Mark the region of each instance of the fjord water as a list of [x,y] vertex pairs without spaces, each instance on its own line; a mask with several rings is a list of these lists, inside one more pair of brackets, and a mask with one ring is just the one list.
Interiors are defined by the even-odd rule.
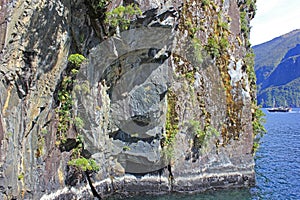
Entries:
[[254,199],[300,199],[300,109],[293,109],[293,111],[288,113],[269,113],[265,110],[267,123],[264,125],[267,130],[267,134],[262,139],[262,143],[256,155],[255,161],[256,163],[256,174],[257,186],[252,190]]
[[144,199],[142,200],[215,200],[263,200],[267,199],[274,200],[300,200],[300,109],[293,109],[293,111],[288,113],[269,113],[263,108],[267,120],[265,127],[267,130],[267,134],[262,138],[260,147],[255,157],[256,167],[256,186],[249,189],[237,189],[229,190],[209,191],[201,194],[187,195],[176,194],[161,196],[137,196],[129,199],[134,200]]

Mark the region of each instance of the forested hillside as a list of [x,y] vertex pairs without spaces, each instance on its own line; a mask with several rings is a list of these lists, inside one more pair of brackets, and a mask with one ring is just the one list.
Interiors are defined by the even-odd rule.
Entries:
[[300,107],[300,35],[300,30],[295,30],[291,32],[267,42],[253,47],[256,58],[255,59],[255,69],[257,78],[258,92],[258,103],[265,107],[270,107],[273,103],[273,99],[275,99],[277,106],[284,105],[295,107]]

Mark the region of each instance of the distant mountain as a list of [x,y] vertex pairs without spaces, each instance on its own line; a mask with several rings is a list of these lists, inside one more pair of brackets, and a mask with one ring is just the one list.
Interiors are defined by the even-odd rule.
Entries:
[[256,56],[255,61],[255,70],[257,78],[258,92],[257,96],[259,105],[260,104],[264,107],[268,107],[272,106],[273,98],[275,99],[278,105],[289,105],[293,107],[300,107],[300,29],[298,29],[279,37],[275,38],[272,40],[259,45],[254,46],[253,49]]

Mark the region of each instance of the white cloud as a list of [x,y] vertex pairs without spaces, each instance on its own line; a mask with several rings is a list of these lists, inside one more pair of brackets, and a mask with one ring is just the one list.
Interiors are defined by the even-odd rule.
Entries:
[[300,29],[300,11],[299,13],[300,7],[300,0],[257,0],[257,10],[255,18],[251,22],[251,27],[252,25],[251,31],[250,40],[253,45],[259,44],[270,40],[274,38],[289,32],[295,29]]

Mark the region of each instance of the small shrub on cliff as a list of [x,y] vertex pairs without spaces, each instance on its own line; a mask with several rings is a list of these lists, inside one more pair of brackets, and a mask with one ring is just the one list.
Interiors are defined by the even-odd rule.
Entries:
[[86,60],[86,59],[83,55],[79,54],[72,54],[68,57],[68,61],[78,67],[79,66],[83,63],[82,62]]
[[247,7],[248,5],[249,11],[255,12],[256,10],[256,0],[247,0],[246,3]]
[[204,130],[202,130],[201,126],[199,121],[194,120],[190,120],[189,122],[192,128],[195,135],[195,142],[198,147],[201,147],[206,145],[206,141],[208,141],[211,137],[215,135],[215,136],[219,136],[220,134],[217,130],[208,124],[205,125]]
[[168,105],[166,117],[166,126],[165,124],[166,130],[166,134],[164,144],[164,146],[172,146],[175,140],[176,136],[176,135],[178,132],[178,126],[179,120],[177,112],[175,107],[176,107],[177,98],[175,93],[174,92],[170,90],[169,92],[168,90]]
[[244,34],[248,35],[248,34],[250,30],[248,24],[247,17],[247,13],[245,11],[241,11],[243,12],[240,12],[240,16],[241,30]]
[[216,58],[220,56],[220,46],[219,46],[217,38],[213,37],[209,37],[211,38],[208,38],[208,41],[206,46],[205,47],[205,48],[208,53],[209,54],[214,58]]
[[66,78],[65,76],[62,82],[60,91],[58,91],[58,99],[60,103],[60,105],[58,109],[57,108],[58,118],[58,129],[57,129],[60,134],[60,136],[59,138],[64,142],[66,138],[65,139],[65,135],[70,125],[71,117],[71,111],[73,102],[72,97],[68,89],[72,81],[70,77],[67,76]]
[[97,15],[101,17],[104,16],[105,12],[110,1],[111,0],[85,0],[85,1],[89,6],[93,15],[91,16],[95,17],[95,15]]
[[[72,118],[72,107],[74,102],[73,101],[71,92],[73,87],[75,74],[76,75],[77,74],[81,64],[87,59],[82,55],[80,54],[72,54],[68,57],[68,61],[73,65],[71,65],[72,69],[68,73],[67,75],[63,77],[60,88],[57,94],[57,98],[59,102],[59,106],[56,111],[58,115],[58,125],[57,129],[58,133],[58,137],[62,142],[63,144],[66,140],[66,134],[70,127],[73,123],[79,125],[78,127],[83,127],[82,122],[79,121],[79,118],[75,118],[73,122]],[[60,142],[57,143],[60,144]]]
[[119,6],[114,9],[111,11],[106,13],[106,18],[105,22],[109,24],[111,26],[115,28],[119,26],[122,30],[124,30],[128,29],[130,23],[130,19],[134,16],[137,15],[141,15],[142,13],[140,9],[137,5],[131,4],[132,5],[124,6]]
[[254,103],[254,110],[252,122],[254,138],[253,147],[253,153],[255,153],[259,147],[260,140],[266,132],[266,130],[264,126],[262,125],[266,122],[264,117],[265,115],[262,110],[261,110],[259,106],[256,106],[256,103]]
[[256,81],[256,76],[254,68],[254,58],[255,56],[252,49],[250,52],[248,52],[244,58],[244,62],[246,66],[246,70],[248,77],[248,81],[250,85],[251,89],[251,96],[254,100],[256,97],[256,88],[257,90]]
[[220,41],[219,45],[220,45],[221,50],[224,51],[229,47],[229,43],[227,38],[221,38]]
[[244,58],[244,62],[246,66],[246,70],[248,77],[248,81],[250,85],[251,89],[251,93],[250,94],[253,102],[252,103],[252,122],[254,139],[253,144],[253,153],[255,153],[259,147],[260,138],[266,133],[266,129],[264,128],[265,118],[264,119],[265,114],[263,112],[257,104],[256,100],[256,77],[254,69],[254,60],[255,54],[254,56],[253,50],[249,50],[247,54],[246,54]]
[[99,170],[99,166],[96,164],[95,160],[90,158],[91,159],[87,159],[83,157],[81,157],[79,158],[73,159],[68,162],[68,165],[73,166],[83,171],[97,171]]
[[108,4],[108,0],[98,0],[97,4],[96,4],[98,8],[103,8]]
[[165,159],[170,162],[174,157],[174,145],[179,128],[179,118],[176,109],[177,97],[175,93],[171,90],[169,90],[167,95],[168,103],[167,111],[166,116],[166,122],[165,124],[166,132],[163,139],[162,140],[162,144],[163,150],[162,148],[162,153]]
[[130,151],[132,149],[128,146],[124,146],[123,149],[123,151]]
[[18,176],[18,180],[23,180],[24,178],[24,174],[25,176],[24,172],[20,173]]

